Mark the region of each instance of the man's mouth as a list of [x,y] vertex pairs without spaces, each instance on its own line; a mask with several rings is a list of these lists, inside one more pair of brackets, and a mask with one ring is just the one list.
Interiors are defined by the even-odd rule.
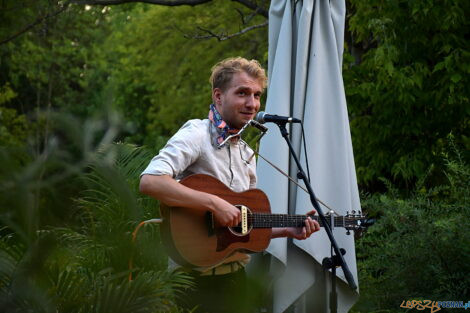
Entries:
[[254,115],[256,113],[252,112],[240,112],[240,114],[246,117],[251,119]]

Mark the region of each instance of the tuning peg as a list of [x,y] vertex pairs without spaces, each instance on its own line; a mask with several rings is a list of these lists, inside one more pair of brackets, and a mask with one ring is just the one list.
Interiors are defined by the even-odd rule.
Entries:
[[350,235],[351,233],[349,229],[348,229],[346,233],[346,235]]

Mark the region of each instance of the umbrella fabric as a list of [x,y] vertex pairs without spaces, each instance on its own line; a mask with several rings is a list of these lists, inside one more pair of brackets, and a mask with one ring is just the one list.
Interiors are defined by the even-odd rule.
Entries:
[[[294,124],[290,129],[293,144],[305,168],[305,152],[310,162],[311,183],[317,197],[327,204],[339,214],[344,215],[348,211],[360,209],[360,205],[346,103],[341,70],[344,36],[345,0],[324,0],[308,1],[272,0],[269,14],[269,82],[266,109],[267,113],[301,118],[304,122],[307,144],[307,152],[302,148],[300,126]],[[322,258],[330,256],[330,245],[326,232],[322,230],[303,241],[280,238],[272,240],[267,250],[272,256],[271,274],[276,278],[273,289],[273,312],[283,312],[294,303],[296,312],[328,312],[329,273],[324,272],[321,266]],[[292,184],[263,160],[258,161],[258,187],[266,192],[270,200],[273,213],[304,214],[313,208],[308,195],[304,191]],[[289,156],[288,148],[276,126],[272,123],[261,144],[260,155],[268,156],[271,161],[295,178],[298,170]],[[356,261],[353,235],[347,236],[345,229],[335,228],[334,234],[340,248],[346,249],[345,259],[357,283]],[[337,270],[338,312],[347,312],[356,300],[357,294],[346,285],[342,269]]]

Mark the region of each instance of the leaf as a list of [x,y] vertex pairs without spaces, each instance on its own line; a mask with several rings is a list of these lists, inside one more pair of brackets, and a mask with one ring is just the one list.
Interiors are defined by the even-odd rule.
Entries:
[[458,83],[462,78],[462,76],[458,73],[454,73],[451,77],[451,79],[454,83]]

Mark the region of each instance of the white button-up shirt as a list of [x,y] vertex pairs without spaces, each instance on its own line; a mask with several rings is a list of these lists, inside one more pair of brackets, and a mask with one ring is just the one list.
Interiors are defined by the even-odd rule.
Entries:
[[238,140],[230,141],[220,149],[215,146],[216,141],[214,138],[218,136],[217,128],[207,119],[202,120],[194,119],[187,122],[179,130],[167,143],[163,149],[152,160],[142,174],[159,175],[168,175],[179,180],[192,174],[205,174],[213,176],[237,193],[248,189],[255,188],[256,184],[256,160],[253,156],[253,150],[243,142]]

